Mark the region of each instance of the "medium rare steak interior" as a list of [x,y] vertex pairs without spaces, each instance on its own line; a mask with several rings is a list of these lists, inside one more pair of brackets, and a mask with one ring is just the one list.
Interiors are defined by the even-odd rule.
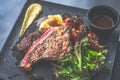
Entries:
[[22,67],[26,69],[29,69],[30,68],[32,64],[41,59],[56,60],[64,58],[64,54],[67,53],[69,53],[72,47],[70,39],[70,27],[64,26],[64,27],[62,26],[60,27],[52,27],[47,30],[43,35],[38,38],[40,39],[36,39],[38,40],[31,46],[30,47],[26,53],[20,65]]

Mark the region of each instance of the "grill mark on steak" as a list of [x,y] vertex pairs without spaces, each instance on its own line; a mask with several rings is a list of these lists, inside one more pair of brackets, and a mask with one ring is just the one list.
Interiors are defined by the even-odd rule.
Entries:
[[[37,42],[34,44],[28,50],[25,56],[24,56],[24,59],[22,60],[21,65],[19,66],[28,68],[27,67],[30,67],[30,64],[27,63],[30,62],[30,61],[28,61],[30,57],[29,56],[32,54],[33,55],[33,60],[34,60],[34,57],[36,57],[37,60],[37,57],[35,55],[33,51],[35,51],[33,50],[39,44],[42,43],[44,41],[44,39],[46,39],[46,37],[48,37],[53,32],[53,29],[51,28],[46,31],[37,41]],[[32,51],[33,53],[31,53]],[[39,48],[38,48],[39,49]],[[39,51],[39,50],[38,50]],[[31,54],[30,53],[31,53]],[[32,61],[32,60],[31,61]]]
[[[71,49],[72,45],[71,47],[70,36],[70,29],[67,28],[69,27],[56,27],[51,29],[53,29],[50,34],[49,30],[43,34],[35,44],[30,48],[29,49],[21,63],[20,66],[26,69],[29,69],[33,63],[34,63],[40,59],[56,60],[64,58],[64,54],[67,53],[69,53]],[[62,31],[60,32],[56,31],[59,29],[61,29],[58,31]],[[59,28],[57,29],[55,28]]]
[[29,46],[33,45],[36,41],[43,33],[42,31],[37,31],[29,34],[21,40],[21,41],[17,46],[19,50],[25,53],[26,51],[27,53],[27,50],[31,47]]

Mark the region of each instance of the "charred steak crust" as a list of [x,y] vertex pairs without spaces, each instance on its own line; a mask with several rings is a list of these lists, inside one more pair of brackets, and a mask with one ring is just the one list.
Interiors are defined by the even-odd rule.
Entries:
[[47,33],[47,32],[44,33],[35,44],[33,44],[31,48],[30,47],[26,54],[21,63],[20,66],[26,69],[29,69],[30,68],[32,64],[41,59],[56,60],[64,58],[64,54],[67,53],[69,53],[72,48],[70,36],[70,31],[69,27],[64,26],[66,27],[61,26],[63,27],[56,27],[52,28],[52,30]]
[[42,31],[37,31],[29,34],[21,40],[21,41],[17,46],[19,50],[23,52],[27,52],[27,50],[31,47],[29,46],[33,45],[36,41],[43,33]]

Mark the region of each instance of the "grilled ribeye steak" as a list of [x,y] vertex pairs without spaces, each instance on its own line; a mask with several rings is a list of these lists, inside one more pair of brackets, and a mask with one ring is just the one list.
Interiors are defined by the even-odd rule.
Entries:
[[31,33],[27,35],[27,36],[23,38],[17,46],[19,50],[23,52],[27,52],[27,50],[31,47],[29,46],[33,45],[36,41],[43,33],[42,31],[38,31]]
[[64,55],[65,53],[69,53],[70,52],[72,48],[70,36],[70,27],[65,27],[67,26],[63,27],[64,26],[60,27],[56,27],[52,28],[54,27],[48,29],[33,45],[29,48],[20,65],[22,67],[26,69],[29,69],[30,68],[32,64],[41,59],[56,60],[64,58]]

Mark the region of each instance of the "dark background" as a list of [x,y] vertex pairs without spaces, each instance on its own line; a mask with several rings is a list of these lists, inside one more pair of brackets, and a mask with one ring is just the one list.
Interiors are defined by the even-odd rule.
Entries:
[[[0,52],[6,40],[9,35],[9,34],[13,27],[15,22],[17,19],[22,9],[23,8],[26,1],[27,0],[6,0],[8,1],[4,0],[0,0]],[[114,8],[120,13],[120,0],[45,0],[43,1],[48,1],[61,4],[72,6],[85,9],[89,9],[94,6],[97,5],[106,5],[110,6]],[[119,69],[120,71],[119,64],[120,64],[119,55],[118,56],[117,55],[118,59],[116,59],[116,64],[115,62],[116,66],[114,67],[118,68],[117,70],[113,71],[113,75],[112,73],[114,79],[111,80],[120,80],[120,74]]]

